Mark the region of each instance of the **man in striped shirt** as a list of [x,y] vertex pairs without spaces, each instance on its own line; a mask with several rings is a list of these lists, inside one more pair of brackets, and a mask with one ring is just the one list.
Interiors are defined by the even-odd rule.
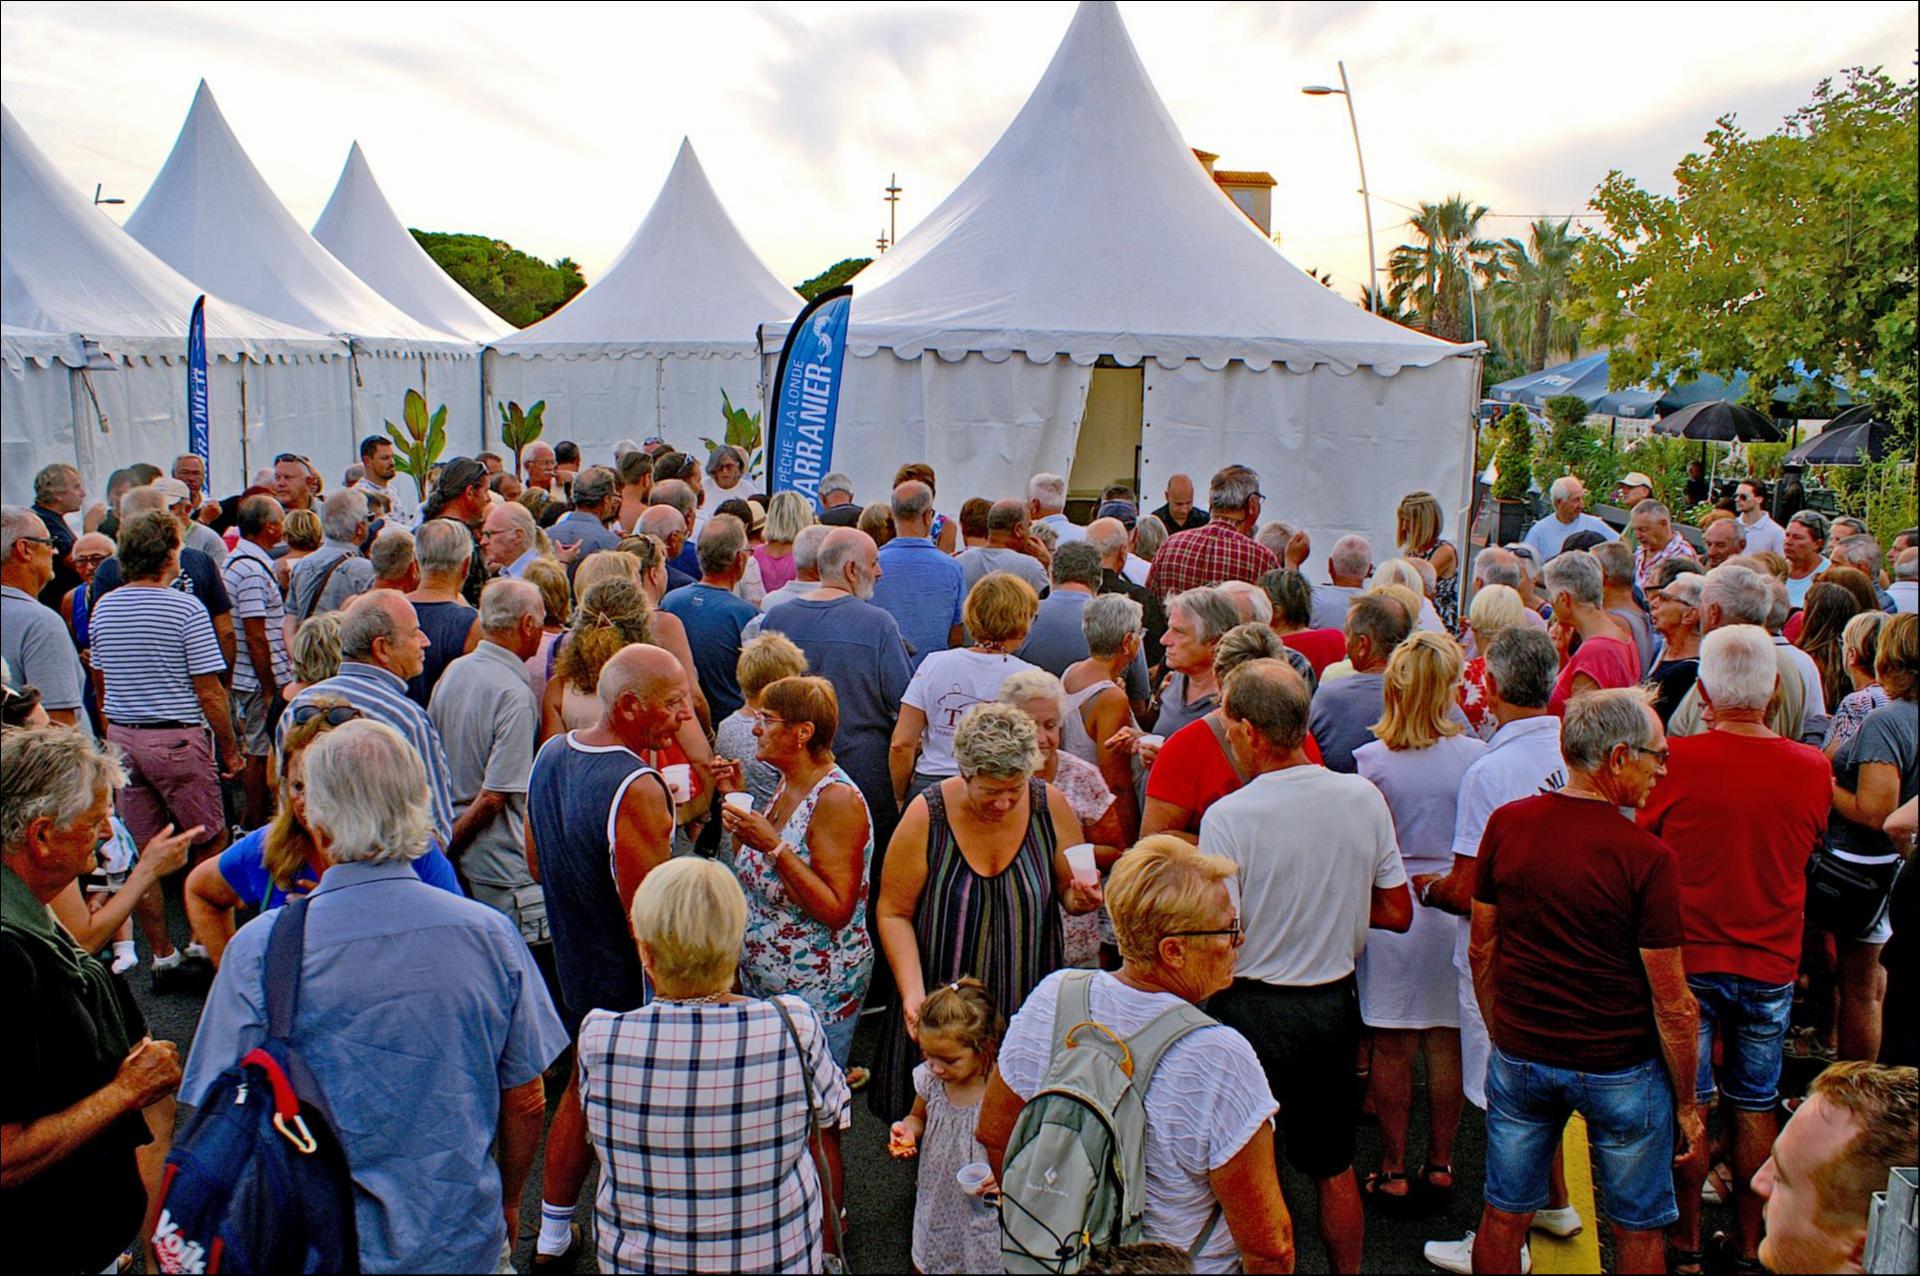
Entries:
[[335,676],[307,687],[290,702],[278,729],[281,738],[296,709],[319,696],[335,696],[346,700],[365,715],[397,730],[419,753],[428,778],[438,845],[449,846],[454,820],[448,766],[442,739],[426,710],[407,696],[407,680],[421,673],[430,639],[421,629],[411,603],[395,590],[375,590],[356,597],[342,613],[340,632],[341,663]]
[[[228,667],[207,612],[197,600],[169,587],[180,570],[182,535],[176,519],[165,509],[131,515],[119,532],[118,555],[125,581],[94,604],[89,621],[93,677],[109,740],[123,752],[130,780],[117,797],[118,812],[137,846],[177,830],[191,835],[195,861],[224,849],[228,836],[220,780],[240,776],[244,763],[233,734],[228,694],[221,678]],[[156,983],[183,961],[167,935],[161,892],[151,889],[140,898],[138,916],[153,956]],[[209,738],[209,728],[218,745],[218,764]],[[201,956],[205,950],[195,943],[187,954]]]
[[244,778],[246,801],[243,826],[250,830],[264,826],[273,811],[268,783],[272,730],[277,720],[280,687],[290,679],[290,663],[285,641],[285,608],[275,577],[270,549],[282,540],[285,514],[277,500],[265,494],[244,499],[237,510],[238,541],[223,565],[222,576],[241,630],[239,648],[233,667],[232,690],[235,732],[247,757]]

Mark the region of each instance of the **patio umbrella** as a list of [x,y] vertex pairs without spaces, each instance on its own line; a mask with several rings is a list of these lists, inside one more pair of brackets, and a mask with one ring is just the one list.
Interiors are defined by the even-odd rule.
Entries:
[[1855,465],[1884,458],[1891,449],[1895,431],[1865,404],[1845,412],[1828,423],[1822,431],[1792,451],[1787,458],[1790,462],[1812,465]]
[[1657,433],[1702,441],[1727,442],[1776,442],[1784,440],[1784,434],[1774,422],[1745,405],[1717,400],[1694,404],[1656,420],[1653,427]]

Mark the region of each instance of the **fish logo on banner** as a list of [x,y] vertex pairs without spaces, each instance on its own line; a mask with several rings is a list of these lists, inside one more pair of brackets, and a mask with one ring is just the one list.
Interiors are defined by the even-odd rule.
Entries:
[[816,297],[791,325],[780,357],[772,401],[768,451],[771,462],[771,492],[799,491],[819,509],[818,485],[832,467],[833,446],[852,293],[851,286],[841,286]]
[[208,381],[205,330],[205,298],[203,294],[196,301],[191,313],[187,338],[187,416],[189,436],[189,451],[200,458],[209,480],[211,476]]

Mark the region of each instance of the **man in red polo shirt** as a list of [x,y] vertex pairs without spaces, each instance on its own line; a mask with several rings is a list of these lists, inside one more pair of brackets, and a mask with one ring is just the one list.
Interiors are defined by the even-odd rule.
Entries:
[[[1704,1105],[1716,1097],[1712,1044],[1717,1034],[1724,1050],[1718,1091],[1735,1112],[1734,1175],[1740,1257],[1753,1260],[1759,1247],[1763,1202],[1750,1186],[1778,1132],[1776,1110],[1782,1055],[1801,949],[1806,863],[1827,822],[1832,782],[1830,767],[1820,750],[1783,738],[1766,725],[1766,711],[1780,673],[1769,634],[1758,625],[1730,625],[1715,630],[1703,641],[1698,687],[1714,723],[1707,733],[1671,740],[1667,775],[1656,785],[1638,821],[1673,850],[1678,870],[1687,982],[1701,1008],[1697,1101]],[[1702,1159],[1676,1166],[1676,1195],[1680,1216],[1671,1238],[1677,1262],[1699,1261],[1700,1186],[1708,1165]]]

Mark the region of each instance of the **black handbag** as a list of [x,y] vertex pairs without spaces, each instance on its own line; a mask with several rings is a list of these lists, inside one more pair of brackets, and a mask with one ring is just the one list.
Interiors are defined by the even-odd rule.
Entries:
[[1901,866],[1901,857],[1896,854],[1867,858],[1820,845],[1807,862],[1806,920],[1844,941],[1861,939],[1880,916]]

